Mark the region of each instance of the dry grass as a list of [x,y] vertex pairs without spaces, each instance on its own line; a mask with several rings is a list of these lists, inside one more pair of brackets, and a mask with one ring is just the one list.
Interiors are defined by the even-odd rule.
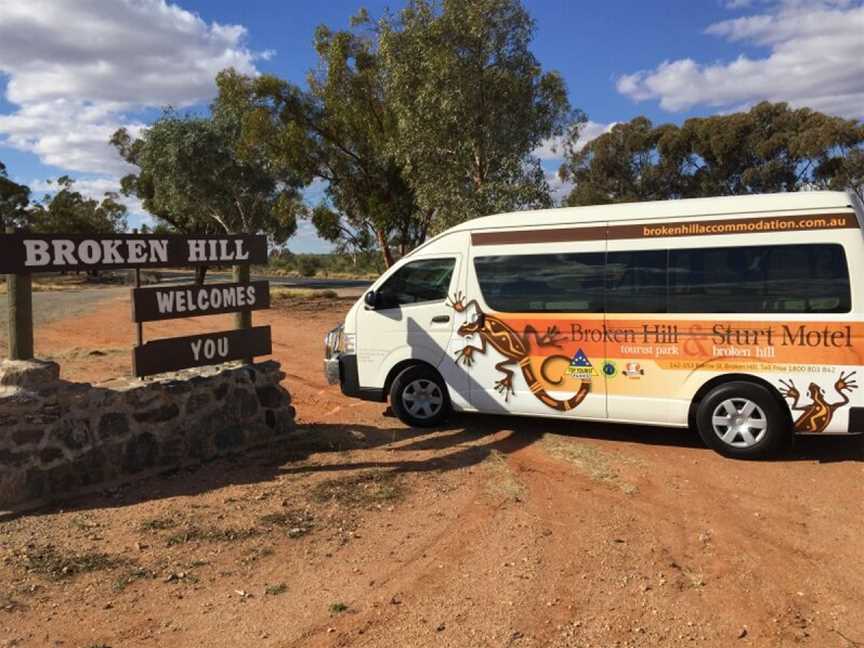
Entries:
[[139,530],[144,531],[157,531],[171,529],[176,527],[178,523],[173,517],[167,516],[162,517],[152,518],[143,520],[139,525]]
[[336,502],[345,506],[368,506],[387,502],[398,501],[404,498],[405,494],[404,486],[395,474],[390,472],[370,472],[363,474],[323,481],[315,485],[311,490],[310,495],[313,500],[320,503]]
[[121,592],[134,582],[138,580],[155,578],[156,574],[150,570],[138,567],[133,567],[122,572],[112,583],[112,590],[115,592]]
[[518,502],[523,500],[526,492],[524,485],[516,476],[506,461],[504,454],[497,450],[493,450],[484,462],[488,472],[488,477],[485,483],[486,492],[493,497],[503,497],[508,500]]
[[[34,282],[32,285],[32,292],[44,292],[67,291],[77,291],[83,289],[83,285],[54,284],[48,283],[38,283]],[[4,295],[7,294],[7,286],[5,282],[0,283],[0,295]]]
[[[44,276],[34,275],[32,281],[32,292],[41,292],[78,291],[85,289],[104,287],[116,287],[123,284],[117,281],[94,281],[90,278],[84,275],[79,275],[57,276],[52,275]],[[5,278],[0,278],[0,295],[7,294],[7,286]]]
[[26,606],[10,595],[0,592],[0,610],[8,612],[13,612],[26,609]]
[[286,584],[280,583],[281,584],[266,586],[265,589],[265,594],[275,596],[283,594],[287,592],[288,588]]
[[112,355],[117,355],[128,354],[128,347],[119,348],[115,347],[100,349],[87,349],[79,347],[73,347],[73,348],[48,355],[47,358],[53,360],[75,360],[90,359],[96,357],[102,357]]
[[240,528],[238,529],[230,528],[206,527],[190,526],[182,530],[171,534],[166,540],[166,545],[171,546],[195,542],[234,542],[241,541],[255,537],[261,534],[261,530],[254,528]]
[[[321,278],[343,280],[358,280],[373,281],[379,277],[380,273],[359,273],[337,272],[330,272],[318,271],[313,278]],[[260,268],[255,268],[255,273],[258,274],[290,278],[312,278],[303,275],[295,270],[288,270],[271,267],[264,267]]]
[[296,538],[305,535],[311,531],[313,527],[313,517],[311,513],[307,511],[295,510],[268,514],[259,518],[259,523],[268,527],[280,527],[286,529],[289,537]]
[[542,442],[542,446],[549,455],[573,464],[581,472],[593,480],[607,483],[617,487],[627,494],[632,494],[638,490],[636,486],[622,479],[615,465],[625,460],[620,457],[604,452],[592,446],[573,439],[547,435]]
[[18,563],[29,572],[46,577],[51,580],[60,580],[73,577],[80,574],[113,569],[129,563],[126,559],[103,553],[65,554],[51,544],[43,546],[30,546],[17,553]]
[[309,289],[278,287],[271,287],[270,294],[271,300],[276,301],[288,299],[334,299],[338,298],[338,293],[330,289]]

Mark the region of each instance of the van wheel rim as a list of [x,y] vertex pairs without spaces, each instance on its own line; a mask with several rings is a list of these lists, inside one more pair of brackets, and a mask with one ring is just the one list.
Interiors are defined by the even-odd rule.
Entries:
[[759,443],[768,431],[768,423],[764,411],[754,402],[745,398],[732,398],[723,401],[715,407],[712,417],[712,424],[714,432],[727,445],[738,448],[749,448]]
[[444,401],[442,391],[436,382],[426,379],[418,379],[408,384],[402,393],[402,399],[406,409],[412,416],[421,419],[429,419],[436,415],[441,409]]

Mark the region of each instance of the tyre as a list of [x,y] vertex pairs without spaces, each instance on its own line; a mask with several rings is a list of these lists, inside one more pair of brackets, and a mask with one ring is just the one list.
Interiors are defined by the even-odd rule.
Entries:
[[412,427],[432,427],[440,424],[450,415],[451,407],[446,387],[438,372],[427,365],[414,365],[403,370],[393,381],[389,393],[391,407],[400,420]]
[[724,456],[735,458],[750,459],[766,458],[776,455],[793,437],[789,418],[776,397],[765,387],[754,383],[739,381],[722,384],[710,391],[699,403],[696,419],[698,431],[705,444]]

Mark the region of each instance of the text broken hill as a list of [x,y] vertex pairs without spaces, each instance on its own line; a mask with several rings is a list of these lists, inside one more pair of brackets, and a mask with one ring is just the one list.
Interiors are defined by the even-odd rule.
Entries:
[[[156,263],[164,264],[169,262],[169,239],[117,239],[81,240],[61,239],[47,240],[31,239],[23,241],[25,249],[25,266],[34,268],[56,265],[81,266],[140,264]],[[186,263],[223,263],[248,261],[250,256],[243,239],[189,239],[183,242],[187,245]]]

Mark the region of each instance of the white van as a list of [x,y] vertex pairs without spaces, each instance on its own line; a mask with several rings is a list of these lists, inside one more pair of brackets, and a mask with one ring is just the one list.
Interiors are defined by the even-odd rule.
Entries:
[[395,413],[410,426],[436,426],[452,411],[498,413],[696,428],[706,444],[728,457],[762,457],[775,453],[792,434],[851,434],[864,432],[864,390],[858,390],[864,340],[864,208],[853,192],[806,192],[564,208],[506,214],[474,219],[453,228],[422,245],[383,274],[349,312],[343,325],[326,336],[325,373],[348,396],[390,403]]

